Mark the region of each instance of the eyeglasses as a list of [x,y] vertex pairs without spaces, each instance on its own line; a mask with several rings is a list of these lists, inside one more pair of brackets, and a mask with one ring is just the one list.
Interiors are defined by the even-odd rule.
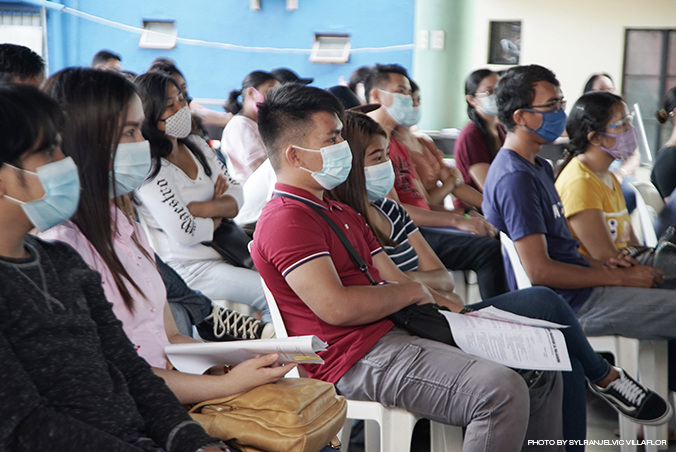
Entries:
[[565,99],[556,100],[546,104],[538,105],[531,105],[522,109],[528,111],[537,108],[545,108],[552,112],[558,112],[558,111],[566,108],[567,102]]
[[608,129],[621,129],[625,131],[632,127],[635,117],[633,112],[620,120],[607,126]]
[[487,97],[491,95],[495,94],[494,90],[486,90],[488,91],[474,93],[474,97],[483,98],[483,97]]

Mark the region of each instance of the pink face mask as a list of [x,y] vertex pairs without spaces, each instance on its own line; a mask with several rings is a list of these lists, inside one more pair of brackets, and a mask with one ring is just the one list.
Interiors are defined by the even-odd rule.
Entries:
[[258,104],[264,102],[265,100],[265,96],[259,92],[256,88],[252,87],[252,94],[251,96],[254,102],[253,108],[255,113],[258,114]]
[[610,148],[606,148],[602,146],[599,147],[616,159],[626,160],[628,158],[633,154],[637,147],[637,136],[636,131],[633,127],[619,135],[603,133],[603,135],[614,138],[616,143]]

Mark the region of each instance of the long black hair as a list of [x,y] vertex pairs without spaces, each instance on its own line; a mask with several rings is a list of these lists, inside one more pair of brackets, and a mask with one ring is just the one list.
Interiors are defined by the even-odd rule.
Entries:
[[124,282],[125,278],[141,295],[142,290],[133,280],[119,259],[113,245],[113,221],[110,208],[111,198],[109,172],[114,170],[113,162],[122,131],[120,118],[126,117],[129,104],[136,92],[135,85],[125,77],[114,71],[104,71],[86,68],[67,68],[53,75],[48,79],[44,88],[60,105],[65,112],[67,120],[64,127],[62,149],[65,155],[72,157],[78,167],[80,182],[82,188],[78,208],[72,220],[94,247],[110,270],[116,285],[128,309],[133,312],[134,301]]
[[345,182],[326,193],[329,198],[347,204],[363,216],[373,233],[382,245],[396,246],[398,244],[389,238],[388,235],[376,228],[368,209],[369,201],[367,196],[364,160],[367,149],[372,139],[379,135],[387,139],[387,132],[375,121],[364,114],[347,110],[345,114],[344,126],[342,130],[342,136],[349,143],[353,158],[351,170]]
[[592,132],[603,133],[606,129],[612,116],[612,107],[623,100],[620,96],[607,92],[589,92],[578,99],[572,108],[566,123],[566,130],[569,137],[569,142],[566,149],[562,163],[557,166],[554,171],[557,178],[566,165],[576,156],[585,152],[590,143],[588,135]]
[[226,111],[235,114],[239,113],[242,109],[242,104],[237,100],[248,88],[252,87],[258,89],[263,84],[271,80],[278,80],[273,74],[263,71],[253,71],[244,78],[241,89],[231,91],[224,107]]
[[666,94],[663,103],[662,108],[656,113],[656,117],[658,121],[662,124],[666,123],[669,119],[669,115],[676,109],[676,86],[670,89]]
[[63,112],[56,102],[46,94],[31,86],[9,84],[11,85],[0,86],[0,167],[6,163],[20,168],[20,157],[28,151],[35,149],[42,149],[57,143],[59,133],[63,126],[64,120]]
[[[486,122],[477,111],[475,107],[468,102],[467,103],[467,115],[481,133],[487,143],[491,157],[494,157],[501,146],[501,144],[488,130]],[[485,78],[497,73],[488,69],[479,69],[471,73],[467,78],[465,82],[465,94],[474,97],[478,87]]]
[[609,79],[610,81],[614,83],[610,75],[606,73],[596,73],[598,74],[593,74],[589,79],[585,85],[584,88],[583,94],[587,93],[592,92],[592,88],[595,80],[599,77],[605,77]]
[[[182,92],[176,81],[170,76],[160,72],[148,72],[136,78],[135,82],[138,87],[144,110],[145,118],[142,128],[142,132],[145,138],[150,142],[152,163],[152,167],[146,181],[154,179],[160,171],[162,158],[166,158],[172,152],[173,146],[171,140],[166,136],[165,132],[158,129],[157,125],[166,108],[167,96],[167,86],[172,83],[178,90]],[[211,176],[211,170],[203,153],[197,146],[186,139],[177,140],[187,147],[195,156],[203,168],[207,176]]]

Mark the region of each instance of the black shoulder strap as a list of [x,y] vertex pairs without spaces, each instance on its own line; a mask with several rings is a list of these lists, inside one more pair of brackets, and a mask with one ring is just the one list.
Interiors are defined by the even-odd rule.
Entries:
[[288,195],[276,192],[275,197],[283,197],[299,201],[307,205],[320,215],[328,224],[338,237],[344,246],[353,261],[359,269],[361,271],[366,275],[372,285],[376,285],[378,284],[369,273],[367,265],[342,231],[338,225],[325,214],[321,208],[315,204],[301,198],[288,196]]

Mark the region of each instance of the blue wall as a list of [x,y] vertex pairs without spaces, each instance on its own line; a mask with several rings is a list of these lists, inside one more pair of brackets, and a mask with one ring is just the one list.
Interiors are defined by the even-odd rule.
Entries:
[[[353,48],[409,44],[413,42],[413,26],[414,0],[299,0],[299,10],[286,12],[286,0],[261,0],[261,11],[250,10],[248,0],[59,0],[64,5],[99,17],[141,28],[143,19],[176,20],[178,37],[250,46],[311,49],[315,32],[350,34]],[[394,51],[352,55],[348,64],[315,64],[308,61],[308,54],[279,54],[246,52],[200,47],[178,43],[176,48],[167,51],[138,48],[139,35],[57,12],[48,10],[48,43],[51,73],[68,66],[79,65],[88,66],[97,50],[107,48],[122,55],[124,68],[141,74],[155,57],[166,56],[175,60],[187,79],[191,97],[226,98],[230,90],[239,88],[245,75],[256,69],[269,70],[282,66],[291,68],[302,76],[315,78],[314,86],[325,87],[337,84],[340,76],[347,78],[356,67],[377,63],[398,63],[408,68],[412,66],[412,50]]]

